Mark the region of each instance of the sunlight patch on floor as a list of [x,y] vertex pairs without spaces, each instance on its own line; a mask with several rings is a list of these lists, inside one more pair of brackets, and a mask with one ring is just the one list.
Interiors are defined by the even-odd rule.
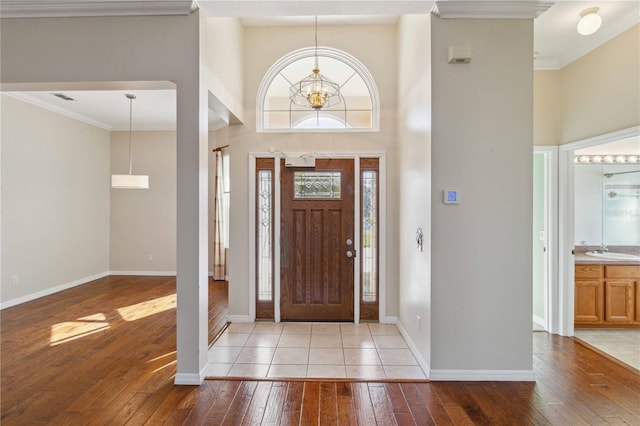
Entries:
[[132,305],[126,307],[118,308],[117,311],[125,321],[135,321],[155,314],[176,308],[176,294],[172,294],[170,295],[142,302]]
[[54,346],[71,341],[99,332],[109,329],[109,324],[106,320],[106,316],[102,313],[96,314],[79,318],[75,321],[70,321],[54,324],[51,328],[50,346]]

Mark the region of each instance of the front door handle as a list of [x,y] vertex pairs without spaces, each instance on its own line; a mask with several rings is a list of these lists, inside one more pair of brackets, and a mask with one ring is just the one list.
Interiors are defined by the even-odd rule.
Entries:
[[346,252],[346,256],[349,258],[357,257],[356,256],[356,251],[354,250],[352,251],[350,250]]

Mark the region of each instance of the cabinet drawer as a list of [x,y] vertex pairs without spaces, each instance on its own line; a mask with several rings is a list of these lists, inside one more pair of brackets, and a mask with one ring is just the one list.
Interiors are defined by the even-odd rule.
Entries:
[[575,278],[600,278],[602,275],[602,265],[575,265]]
[[637,266],[633,265],[615,265],[617,266],[609,265],[605,265],[605,278],[640,278],[640,265]]

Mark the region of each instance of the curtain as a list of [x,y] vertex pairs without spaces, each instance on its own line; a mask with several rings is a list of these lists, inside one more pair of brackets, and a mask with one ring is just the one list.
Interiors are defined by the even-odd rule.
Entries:
[[214,199],[213,250],[213,280],[225,280],[226,260],[224,238],[224,180],[223,157],[222,153],[219,149],[215,154],[216,165],[215,166]]

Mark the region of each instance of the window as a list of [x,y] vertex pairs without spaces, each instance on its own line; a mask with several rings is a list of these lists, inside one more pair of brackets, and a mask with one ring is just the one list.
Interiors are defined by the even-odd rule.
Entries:
[[256,197],[255,201],[256,215],[256,317],[260,319],[273,319],[274,311],[274,258],[273,254],[274,228],[273,224],[274,214],[273,204],[274,200],[274,158],[257,158],[256,163]]
[[303,107],[292,103],[289,97],[291,85],[310,74],[314,66],[315,48],[305,48],[291,53],[277,61],[265,75],[259,89],[257,104],[258,131],[364,131],[379,130],[379,105],[377,89],[370,74],[360,62],[346,53],[335,49],[325,48],[318,48],[318,57],[321,73],[340,85],[341,100],[339,104],[318,110]]

